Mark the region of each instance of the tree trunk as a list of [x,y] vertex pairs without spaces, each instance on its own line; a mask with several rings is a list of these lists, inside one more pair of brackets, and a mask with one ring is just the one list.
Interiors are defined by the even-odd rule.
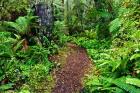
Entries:
[[69,31],[69,23],[68,19],[69,15],[68,12],[69,14],[69,1],[68,0],[64,0],[64,17],[65,29],[66,33],[70,32]]
[[38,35],[40,40],[43,45],[46,45],[49,41],[50,43],[51,37],[51,36],[53,28],[54,22],[53,17],[54,19],[53,10],[53,4],[52,3],[54,2],[49,2],[45,3],[39,3],[35,5],[35,13],[38,17],[39,15],[39,21],[38,19],[39,27],[39,31]]

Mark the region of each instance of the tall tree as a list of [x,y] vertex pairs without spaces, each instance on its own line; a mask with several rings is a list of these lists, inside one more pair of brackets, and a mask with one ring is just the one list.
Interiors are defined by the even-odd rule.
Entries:
[[54,21],[53,18],[54,18],[53,11],[53,0],[42,0],[40,1],[36,0],[35,11],[35,13],[38,17],[39,15],[39,21],[38,19],[39,25],[39,30],[38,35],[40,40],[43,45],[45,45],[49,43],[51,39],[51,35],[53,28]]
[[69,13],[70,11],[69,0],[65,0],[63,1],[64,3],[64,17],[65,29],[67,32],[69,29],[69,23],[70,19],[69,21],[70,17]]

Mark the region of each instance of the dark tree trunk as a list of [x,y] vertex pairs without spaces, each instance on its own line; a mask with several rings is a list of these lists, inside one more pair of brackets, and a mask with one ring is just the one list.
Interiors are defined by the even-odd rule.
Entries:
[[54,21],[53,18],[54,18],[53,11],[53,5],[51,4],[39,3],[35,5],[35,13],[38,17],[39,16],[38,22],[39,24],[39,31],[38,35],[40,40],[43,45],[45,45],[49,42],[48,41],[50,42],[51,38],[51,36],[53,28]]

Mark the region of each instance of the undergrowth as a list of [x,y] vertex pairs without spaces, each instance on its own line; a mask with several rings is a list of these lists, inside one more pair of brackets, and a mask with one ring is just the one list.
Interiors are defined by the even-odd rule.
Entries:
[[[86,31],[77,37],[75,38],[74,42],[80,46],[86,48],[87,50],[88,55],[93,59],[93,63],[97,69],[98,73],[92,72],[95,74],[88,75],[85,79],[83,93],[139,93],[140,91],[139,84],[140,86],[140,70],[139,66],[140,56],[140,44],[139,40],[140,36],[139,31],[140,33],[138,21],[139,22],[136,15],[137,12],[138,14],[139,8],[136,2],[134,1],[133,3],[127,6],[127,7],[122,5],[118,10],[116,18],[109,24],[110,28],[110,32],[112,33],[112,39],[105,39],[101,40],[97,39],[97,35],[95,31]],[[124,11],[121,10],[123,9]]]
[[[10,92],[19,93],[50,93],[52,88],[54,85],[54,81],[52,75],[52,71],[57,65],[48,59],[50,55],[57,54],[60,48],[61,47],[65,46],[68,42],[72,43],[76,43],[77,45],[86,49],[89,56],[93,62],[93,69],[95,66],[95,71],[85,77],[84,81],[84,85],[82,91],[84,93],[140,93],[140,19],[140,1],[138,0],[73,0],[64,0],[64,2],[60,2],[59,0],[54,0],[52,5],[54,10],[54,15],[50,16],[52,17],[54,22],[52,31],[48,39],[47,36],[43,31],[39,30],[38,17],[34,15],[35,11],[30,8],[35,8],[33,5],[35,1],[30,2],[27,0],[1,0],[0,3],[1,12],[0,17],[0,67],[0,92],[5,93],[12,93]],[[43,21],[47,22],[48,19],[44,19]]]

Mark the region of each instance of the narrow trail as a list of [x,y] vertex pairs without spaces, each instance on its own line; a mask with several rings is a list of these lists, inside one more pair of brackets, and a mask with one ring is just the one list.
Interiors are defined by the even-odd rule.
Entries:
[[68,52],[69,52],[67,56],[63,67],[55,73],[56,75],[56,84],[53,90],[52,89],[52,93],[79,93],[82,89],[83,88],[82,83],[82,79],[84,76],[88,71],[91,65],[91,62],[85,50],[85,49],[79,47],[73,44],[69,44],[68,46],[69,48]]

